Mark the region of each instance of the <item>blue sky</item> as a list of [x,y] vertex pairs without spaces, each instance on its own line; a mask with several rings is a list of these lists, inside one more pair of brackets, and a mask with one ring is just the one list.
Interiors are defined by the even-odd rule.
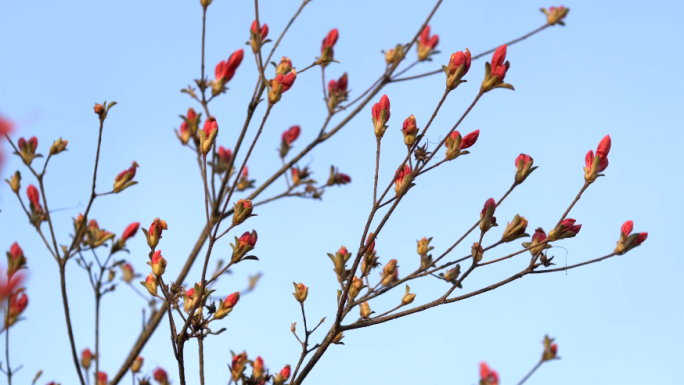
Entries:
[[[500,226],[485,237],[485,245],[495,241],[516,212],[530,220],[529,230],[539,226],[550,230],[582,185],[584,156],[607,133],[614,139],[606,176],[590,187],[570,215],[584,225],[577,238],[560,241],[551,253],[562,266],[611,253],[624,220],[633,219],[636,231],[649,231],[647,243],[626,255],[566,273],[529,276],[484,295],[377,326],[347,333],[345,346],[331,347],[306,381],[313,384],[357,384],[477,383],[478,363],[484,359],[501,374],[502,384],[516,384],[538,360],[544,333],[557,338],[561,360],[543,366],[528,384],[621,384],[682,383],[676,367],[684,360],[684,311],[681,281],[684,264],[678,252],[684,189],[680,148],[684,135],[681,65],[684,32],[679,19],[684,5],[678,1],[622,2],[573,1],[566,27],[554,27],[508,49],[511,68],[506,79],[517,91],[496,90],[485,95],[461,126],[461,132],[482,131],[470,154],[427,174],[406,197],[376,242],[381,261],[398,258],[401,275],[419,266],[414,240],[431,235],[438,254],[452,244],[476,219],[486,198],[499,198],[513,181],[515,156],[528,152],[540,168],[497,209]],[[88,201],[98,122],[92,111],[93,102],[117,100],[106,123],[97,190],[108,189],[115,175],[136,159],[140,184],[119,195],[98,198],[91,213],[103,227],[120,234],[128,223],[161,217],[170,224],[160,247],[169,263],[167,275],[175,277],[200,231],[204,217],[202,188],[193,154],[180,146],[173,133],[187,107],[199,107],[180,91],[200,75],[201,8],[197,2],[132,2],[6,2],[0,9],[0,111],[19,122],[14,138],[38,136],[43,153],[58,136],[69,140],[69,151],[51,161],[46,179],[50,203],[59,238],[66,244],[74,218]],[[215,287],[224,295],[244,288],[248,275],[263,271],[262,283],[221,323],[228,331],[207,341],[207,382],[227,383],[230,349],[262,356],[273,372],[298,359],[300,347],[289,331],[291,321],[301,323],[299,305],[291,298],[293,280],[310,286],[307,311],[312,321],[334,314],[336,282],[327,253],[358,243],[371,203],[375,143],[368,106],[346,128],[303,159],[323,182],[332,163],[353,178],[351,185],[327,190],[322,202],[290,198],[264,206],[239,231],[257,229],[260,238],[255,253],[262,261],[241,264]],[[315,1],[308,5],[273,57],[290,56],[298,69],[309,65],[319,53],[320,41],[333,26],[341,32],[334,54],[340,62],[325,69],[329,79],[348,71],[352,99],[372,84],[385,66],[380,51],[411,39],[433,5],[407,1]],[[0,249],[18,240],[27,255],[30,269],[28,319],[11,329],[11,362],[24,365],[15,380],[28,383],[39,368],[45,371],[41,382],[75,383],[58,287],[58,268],[30,228],[7,185],[0,186]],[[444,2],[431,23],[442,54],[410,71],[413,75],[445,65],[450,53],[468,47],[475,55],[528,32],[545,23],[537,2]],[[303,128],[295,152],[315,137],[325,116],[318,68],[302,74],[270,116],[250,162],[250,176],[261,182],[281,165],[276,152],[282,131],[297,123]],[[386,86],[393,114],[383,143],[380,179],[386,185],[406,152],[399,131],[403,119],[414,113],[423,128],[442,94],[445,78],[438,76]],[[113,375],[139,332],[143,301],[124,285],[104,298],[101,370]],[[208,13],[206,60],[209,75],[217,63],[245,44],[254,12],[252,3],[215,0]],[[257,72],[252,58],[247,54],[227,93],[212,102],[211,109],[221,128],[218,143],[231,148],[242,126]],[[71,262],[66,273],[78,348],[93,347],[93,298],[84,271]],[[469,81],[451,95],[427,135],[432,145],[442,138],[475,96],[484,72],[484,60],[477,60],[466,77]],[[143,352],[145,374],[162,365],[175,379],[176,369],[164,322]],[[464,283],[464,292],[484,287],[523,269],[524,257],[478,270]],[[299,1],[261,1],[260,16],[276,38],[299,5]],[[440,296],[448,287],[434,278],[411,283],[418,305]],[[147,273],[145,238],[140,234],[132,240],[129,260],[139,272]],[[383,312],[401,299],[398,289],[370,305]],[[22,168],[24,187],[33,181],[14,157],[2,169],[3,178]],[[187,346],[189,382],[197,383],[195,344]],[[492,259],[518,249],[517,243],[484,256]],[[229,242],[221,241],[214,256],[228,258]],[[266,106],[261,105],[247,137],[253,136]],[[285,183],[279,180],[262,198],[281,193]],[[474,234],[453,255],[467,255]],[[187,283],[199,280],[200,270],[194,268]]]

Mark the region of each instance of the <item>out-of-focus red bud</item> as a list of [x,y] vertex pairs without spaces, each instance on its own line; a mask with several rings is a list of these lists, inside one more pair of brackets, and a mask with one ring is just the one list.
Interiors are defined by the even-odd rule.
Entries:
[[430,37],[430,27],[429,25],[424,28],[419,37],[417,43],[418,61],[424,61],[429,59],[430,55],[437,53],[435,49],[439,42],[439,35],[436,34]]
[[206,120],[202,130],[199,131],[200,145],[200,149],[205,155],[211,152],[215,139],[218,133],[219,129],[216,119],[212,116]]
[[27,260],[24,255],[23,251],[16,241],[11,246],[10,250],[7,254],[8,266],[7,274],[10,280],[14,274],[25,266]]
[[138,183],[139,182],[133,180],[136,174],[136,170],[139,166],[137,162],[133,161],[131,166],[126,170],[123,171],[116,176],[114,181],[113,192],[118,193],[129,187]]
[[233,381],[237,383],[239,378],[241,377],[246,367],[247,359],[247,354],[243,351],[242,353],[237,355],[233,356],[230,367],[231,371],[231,375],[233,379]]
[[130,368],[131,372],[134,373],[138,373],[140,370],[144,362],[144,358],[142,356],[138,356],[131,365]]
[[294,287],[295,289],[295,293],[293,293],[293,294],[295,298],[298,302],[303,303],[306,299],[308,295],[308,287],[306,286],[302,283],[297,284],[293,282]]
[[232,53],[228,60],[219,62],[215,69],[215,79],[212,85],[212,94],[215,96],[220,94],[225,91],[225,85],[232,79],[244,56],[244,49],[239,49]]
[[281,59],[281,62],[277,65],[276,70],[276,75],[285,75],[288,73],[292,70],[292,61],[288,58],[283,56]]
[[54,142],[53,143],[50,149],[50,155],[55,155],[65,151],[68,144],[68,141],[64,140],[60,137],[59,139]]
[[257,381],[261,380],[264,374],[264,362],[261,356],[257,356],[257,357],[252,364],[253,370],[253,376],[256,381]]
[[250,31],[250,44],[252,48],[253,53],[257,53],[259,51],[267,36],[269,31],[267,24],[262,24],[260,29],[258,29],[257,24],[257,20],[254,20],[251,26]]
[[[16,194],[18,194],[21,188],[21,175],[19,171],[18,170],[9,178],[11,179],[5,179],[5,180],[10,186],[12,191]],[[2,164],[2,155],[0,152],[0,167]],[[0,134],[2,134],[1,131]]]
[[276,78],[270,80],[269,85],[270,87],[268,95],[269,103],[274,104],[281,100],[282,94],[290,89],[294,83],[296,79],[296,72],[293,68],[287,75],[277,75]]
[[151,261],[146,264],[151,266],[153,274],[157,276],[161,276],[164,274],[167,263],[167,261],[163,258],[161,254],[161,250],[157,250],[153,255]]
[[290,365],[288,364],[276,375],[275,375],[273,379],[274,385],[283,385],[289,378],[291,374],[291,372]]
[[547,16],[547,25],[554,25],[558,24],[564,27],[565,23],[563,20],[567,15],[569,11],[569,8],[566,8],[562,5],[558,7],[553,6],[546,10],[545,8],[541,8],[541,12]]
[[96,359],[96,356],[92,353],[90,349],[87,348],[83,350],[81,354],[81,358],[80,362],[82,367],[87,371],[90,367],[93,359]]
[[484,362],[480,362],[480,369],[481,385],[499,385],[499,377],[497,372],[489,368],[489,366]]
[[510,67],[510,63],[506,61],[507,45],[501,45],[494,53],[491,64],[488,61],[485,66],[486,72],[481,88],[481,92],[484,93],[492,90],[496,88],[505,88],[514,90],[513,86],[504,82],[505,77],[507,72]]
[[375,104],[372,109],[372,120],[376,136],[380,138],[383,136],[387,127],[387,123],[390,118],[390,101],[387,95],[383,95],[378,103]]
[[134,222],[130,224],[129,224],[122,234],[121,239],[125,242],[136,234],[139,228],[140,222]]
[[301,127],[298,125],[294,125],[287,130],[283,132],[281,144],[280,153],[281,158],[285,157],[289,151],[293,142],[298,138],[301,132]]
[[31,184],[27,187],[26,194],[31,206],[31,210],[37,212],[42,212],[42,207],[40,203],[40,194],[38,190],[35,186]]
[[482,232],[487,232],[492,226],[497,226],[496,219],[494,214],[496,207],[496,203],[493,198],[489,198],[485,203],[480,216],[480,228]]
[[159,218],[155,218],[153,222],[149,228],[149,230],[142,229],[145,234],[147,238],[148,244],[151,249],[155,249],[159,243],[159,241],[162,237],[163,230],[168,230],[167,223]]
[[161,369],[160,367],[155,370],[153,374],[153,378],[161,385],[168,385],[169,381],[168,380],[168,375],[166,371],[162,368]]
[[97,378],[96,385],[107,385],[108,381],[108,377],[106,373],[104,372],[98,372],[97,374]]
[[390,286],[397,280],[398,276],[398,268],[396,259],[391,259],[384,267],[381,276],[381,284],[384,286]]
[[351,182],[351,178],[348,174],[341,173],[333,166],[331,166],[331,170],[329,179],[328,180],[326,185],[328,186],[339,185],[343,185]]
[[130,263],[126,263],[122,265],[121,265],[123,280],[128,283],[130,283],[134,277],[135,276],[133,268],[131,264]]
[[239,199],[234,206],[233,224],[236,225],[240,224],[250,217],[255,215],[252,214],[253,209],[252,200],[247,200]]

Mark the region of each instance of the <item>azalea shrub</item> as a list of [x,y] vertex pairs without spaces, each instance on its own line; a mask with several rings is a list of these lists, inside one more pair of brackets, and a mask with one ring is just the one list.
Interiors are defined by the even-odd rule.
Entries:
[[[220,337],[247,293],[256,288],[259,276],[251,276],[248,289],[217,298],[212,286],[238,264],[259,262],[259,246],[265,242],[250,225],[250,219],[259,213],[259,206],[283,198],[294,196],[317,200],[331,187],[352,184],[352,177],[333,165],[326,180],[314,181],[310,168],[298,164],[313,148],[332,138],[355,117],[372,120],[365,125],[375,136],[376,148],[373,202],[356,251],[344,245],[328,254],[335,276],[330,278],[337,291],[336,312],[316,323],[307,318],[306,299],[319,294],[304,282],[293,282],[293,305],[301,309],[302,327],[292,323],[291,332],[301,346],[301,354],[286,365],[267,367],[259,352],[231,352],[228,383],[245,384],[301,385],[331,346],[344,344],[344,335],[429,309],[467,299],[501,287],[527,275],[561,272],[624,254],[646,241],[648,233],[634,231],[633,221],[626,221],[619,231],[614,252],[576,264],[556,268],[548,250],[562,240],[579,236],[583,225],[571,216],[572,208],[586,190],[609,171],[610,135],[589,146],[585,159],[572,160],[585,168],[580,190],[556,223],[530,230],[526,217],[497,218],[497,210],[517,187],[527,182],[537,167],[529,153],[511,159],[511,186],[501,197],[484,199],[470,228],[448,248],[437,254],[429,236],[417,240],[418,268],[399,271],[398,259],[382,259],[375,250],[378,237],[406,195],[413,194],[423,175],[477,150],[481,131],[463,132],[460,124],[488,93],[514,91],[509,75],[513,70],[507,54],[510,46],[551,27],[564,25],[569,9],[562,6],[543,9],[543,25],[522,37],[475,55],[468,48],[439,47],[438,28],[429,25],[433,12],[406,37],[408,42],[384,50],[385,69],[366,91],[352,93],[348,74],[327,80],[325,67],[345,65],[334,49],[341,32],[334,27],[324,36],[315,60],[296,64],[287,56],[272,62],[280,42],[309,0],[304,0],[284,30],[275,35],[258,15],[237,41],[246,37],[249,48],[234,50],[227,59],[215,64],[213,76],[204,73],[204,32],[202,44],[202,72],[193,85],[181,90],[193,104],[183,116],[175,133],[179,146],[190,149],[198,165],[203,191],[202,230],[186,262],[164,258],[165,239],[173,224],[164,220],[165,212],[141,222],[134,220],[120,232],[103,228],[90,212],[104,194],[122,200],[133,186],[146,183],[137,176],[137,161],[113,176],[99,173],[101,145],[109,116],[116,113],[116,102],[96,103],[93,110],[99,130],[90,191],[78,192],[89,197],[85,209],[66,224],[53,219],[48,200],[51,191],[70,187],[46,183],[46,172],[69,172],[47,168],[51,158],[65,156],[69,142],[61,137],[48,146],[37,136],[18,137],[11,119],[0,116],[0,133],[13,149],[12,155],[21,158],[23,170],[2,170],[38,241],[56,263],[70,346],[58,347],[60,354],[68,352],[81,384],[118,384],[127,374],[140,384],[205,383],[205,371],[215,370],[204,362],[203,340]],[[86,272],[95,296],[97,318],[103,297],[114,291],[114,277],[138,291],[149,303],[148,318],[117,372],[107,372],[100,367],[99,317],[96,321],[95,341],[86,349],[75,344],[65,272],[67,264],[77,264]],[[250,179],[248,160],[261,155],[254,151],[273,110],[294,105],[287,92],[297,85],[297,78],[311,75],[321,70],[327,118],[318,135],[301,150],[297,144],[303,129],[298,124],[288,128],[276,139],[280,144],[277,151],[281,164],[265,182]],[[24,289],[30,284],[25,273],[38,257],[25,255],[20,244],[7,245],[7,262],[0,283],[0,302],[5,312],[3,330],[6,340],[19,321],[40,322],[22,317],[30,301]],[[244,59],[257,63],[255,89],[249,100],[247,116],[236,143],[227,147],[220,134],[227,119],[210,113],[211,103],[230,91],[228,85],[237,76],[249,76],[240,70]],[[391,108],[391,93],[381,94],[386,85],[431,76],[444,77],[443,95],[428,119]],[[521,255],[528,258],[521,270],[482,289],[469,291],[464,283],[474,270]],[[427,142],[426,135],[446,99],[458,91],[472,96],[472,101],[459,120],[441,132],[438,143]],[[154,332],[171,333],[170,346],[178,366],[143,371],[143,348]],[[379,175],[383,138],[400,133],[387,130],[390,122],[400,127],[405,153],[389,180]],[[410,289],[409,282],[420,279],[438,279],[449,287],[440,297],[414,304],[421,294]],[[559,359],[559,343],[545,335],[536,364],[520,383],[525,382],[542,364]],[[452,52],[440,69],[407,77],[405,73],[420,63],[437,61],[438,47]],[[498,385],[501,376],[481,358],[479,385]],[[276,181],[285,181],[287,188],[282,194],[263,200],[261,193]],[[227,261],[218,261],[213,252],[218,241],[230,243],[232,252]],[[513,242],[522,244],[517,252],[494,257],[492,249]],[[469,69],[481,58],[486,72],[482,80],[469,75]],[[375,299],[388,295],[396,297],[396,306],[384,309]],[[10,384],[19,367],[8,362],[2,368]],[[70,239],[57,239],[54,227],[70,226]],[[212,0],[201,0],[203,31]],[[187,360],[199,360],[199,373],[186,372]],[[145,237],[146,249],[130,246],[132,237]],[[175,278],[166,271],[169,264],[184,266]],[[202,268],[199,276],[188,275],[195,261]],[[451,253],[459,246],[465,246],[466,255],[458,258]],[[330,126],[332,116],[345,116],[338,125]],[[262,116],[256,116],[257,106],[266,106]],[[189,341],[197,341],[198,350],[188,348]],[[477,241],[466,244],[464,239],[472,234]],[[254,136],[253,141],[244,140],[248,131]],[[141,270],[140,258],[145,259],[148,266]]]

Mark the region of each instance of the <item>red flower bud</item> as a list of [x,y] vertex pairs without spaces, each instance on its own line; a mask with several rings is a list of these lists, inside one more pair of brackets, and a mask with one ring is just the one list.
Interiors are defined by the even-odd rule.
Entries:
[[375,131],[376,136],[381,137],[383,136],[386,129],[386,125],[390,118],[390,101],[387,95],[383,95],[378,103],[375,104],[372,109],[372,119]]
[[122,191],[126,188],[138,183],[133,181],[132,181],[136,174],[136,170],[138,166],[137,162],[133,161],[131,166],[127,169],[118,174],[115,178],[114,184],[113,191],[117,193]]
[[163,369],[162,368],[158,368],[154,371],[153,375],[154,379],[162,385],[164,385],[168,384],[168,376],[167,372]]
[[629,220],[622,225],[620,239],[617,244],[615,251],[618,255],[622,255],[633,248],[638,246],[646,240],[648,236],[648,232],[643,232],[635,234],[631,234],[633,227],[633,221]]
[[132,266],[130,263],[126,263],[122,265],[121,266],[123,276],[123,280],[129,284],[132,280],[134,276],[134,271]]
[[621,232],[625,237],[630,235],[633,229],[633,222],[632,220],[628,220],[623,224],[621,228]]
[[606,135],[599,144],[596,151],[596,156],[594,156],[594,152],[590,150],[585,157],[585,180],[591,183],[598,177],[600,172],[604,171],[608,166],[608,156],[611,146],[611,139],[609,135]]
[[290,376],[291,372],[290,365],[288,364],[281,370],[279,374],[282,375],[285,380],[287,380]]
[[509,84],[503,83],[507,72],[510,67],[510,63],[506,61],[507,45],[503,45],[497,48],[493,55],[491,64],[487,63],[486,66],[486,75],[481,88],[481,92],[488,92],[495,88],[501,87],[511,89],[514,87]]
[[161,254],[161,250],[157,250],[153,255],[151,261],[147,263],[152,267],[152,271],[156,276],[160,276],[164,274],[167,265],[167,261],[163,258]]
[[567,15],[569,9],[562,6],[557,7],[551,6],[548,11],[542,7],[541,11],[547,16],[547,24],[552,25],[559,24],[564,26],[565,24],[563,20]]
[[146,234],[149,246],[153,249],[158,245],[159,241],[162,237],[163,230],[168,230],[167,223],[159,218],[155,218],[153,222],[149,228],[148,233]]
[[439,42],[439,36],[436,34],[430,37],[430,27],[429,25],[424,28],[419,37],[417,44],[418,56],[418,60],[421,61],[427,60],[434,49],[435,49]]
[[219,146],[218,151],[219,160],[220,160],[226,163],[226,164],[230,163],[230,161],[232,157],[232,151],[229,149],[224,148],[223,146]]
[[460,148],[463,150],[468,148],[475,144],[477,141],[479,136],[480,130],[478,129],[468,134],[462,139]]
[[[338,39],[339,35],[338,29],[336,28],[335,28],[330,31],[329,32],[323,40],[322,43],[321,50],[322,54],[324,52],[326,48],[332,48],[336,43]],[[331,52],[331,57],[333,56]]]
[[414,115],[410,115],[403,123],[402,132],[404,137],[404,141],[407,146],[412,146],[415,141],[418,131],[416,124],[416,119]]
[[140,282],[148,291],[152,296],[156,296],[157,292],[157,280],[154,274],[150,273],[146,278],[145,281]]
[[37,211],[42,211],[42,207],[40,203],[40,194],[35,186],[31,184],[27,187],[27,191],[26,192],[28,200],[29,200],[32,207],[32,210]]
[[[264,39],[267,37],[269,30],[267,24],[265,24],[265,23],[261,25],[260,34],[262,39]],[[250,29],[252,33],[256,34],[258,33],[257,28],[257,22],[255,19],[252,24]]]
[[278,102],[281,98],[283,93],[289,90],[292,86],[296,78],[296,71],[292,70],[286,75],[279,74],[275,78],[270,80],[269,83],[270,88],[268,96],[269,102],[270,104],[274,104]]
[[480,369],[481,385],[499,385],[499,377],[497,371],[491,370],[485,362],[480,362]]
[[533,167],[533,159],[528,155],[524,154],[520,154],[516,159],[515,163],[516,167],[515,182],[519,184],[523,182],[537,167]]
[[291,127],[287,130],[283,132],[282,137],[282,141],[288,145],[289,146],[298,138],[301,132],[301,129],[299,125],[296,125]]
[[469,70],[471,63],[471,52],[466,48],[465,54],[462,50],[452,54],[448,66],[444,68],[447,76],[446,84],[448,89],[452,90],[456,88],[459,84],[463,82],[462,77],[466,75]]
[[404,167],[398,170],[395,175],[395,191],[398,195],[406,191],[410,185],[412,180],[411,174],[412,170],[407,163]]
[[91,365],[92,359],[94,359],[97,357],[90,351],[91,350],[87,348],[82,351],[81,356],[81,365],[84,369],[88,370],[89,369]]
[[348,76],[346,72],[337,80],[331,79],[328,85],[328,98],[329,96],[328,106],[330,110],[334,110],[339,104],[347,99],[348,91],[347,92],[348,82]]
[[281,62],[277,65],[276,70],[276,75],[284,75],[291,71],[292,69],[292,63],[291,59],[288,58],[283,56],[281,59]]
[[97,375],[97,385],[107,385],[108,379],[108,377],[106,373],[102,372],[98,372]]
[[17,146],[18,144],[19,154],[23,160],[26,164],[30,165],[32,161],[36,156],[35,152],[37,148],[38,142],[37,138],[34,136],[27,141],[25,138],[21,137],[18,141]]
[[398,273],[397,260],[392,258],[384,267],[381,276],[381,284],[384,286],[390,286],[396,281],[398,277]]
[[481,231],[485,232],[489,230],[493,226],[497,226],[496,219],[494,215],[496,207],[496,203],[493,198],[489,198],[485,203],[481,213],[480,225]]
[[131,238],[132,237],[137,233],[140,223],[138,222],[134,222],[130,224],[129,224],[122,234],[121,238],[124,242]]
[[230,244],[233,248],[232,262],[236,263],[242,260],[246,253],[250,251],[255,247],[257,240],[257,233],[254,229],[252,232],[246,232],[239,238],[236,237],[236,241],[235,245]]

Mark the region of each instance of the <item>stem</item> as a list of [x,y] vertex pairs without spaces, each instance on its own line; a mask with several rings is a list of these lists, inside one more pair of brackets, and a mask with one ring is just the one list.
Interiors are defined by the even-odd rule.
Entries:
[[5,337],[6,363],[7,368],[6,373],[8,381],[8,385],[12,385],[12,373],[9,355],[9,336],[10,332],[9,321],[9,311],[11,304],[11,294],[7,299],[7,306],[5,314],[5,326],[6,324]]
[[203,344],[203,340],[204,338],[202,334],[203,333],[202,331],[198,337],[199,360],[199,367],[200,385],[204,385],[205,384],[204,377],[204,363]]
[[95,296],[95,358],[96,356],[95,365],[95,382],[97,382],[97,378],[99,371],[100,352],[99,347],[99,338],[100,302],[101,298],[100,293],[100,284],[102,273],[101,275],[96,289]]
[[379,167],[380,156],[381,144],[381,139],[380,137],[376,137],[377,146],[376,155],[376,159],[375,176],[374,180],[373,199],[373,208],[374,206],[374,209],[378,202],[377,201],[377,187],[378,183]]
[[527,379],[529,379],[542,364],[543,362],[541,359],[531,370],[518,384],[519,385],[521,385],[525,383]]
[[555,227],[559,226],[561,222],[565,219],[571,210],[581,197],[585,190],[589,187],[590,183],[589,182],[585,182],[581,189],[573,201],[564,213],[558,222]]
[[[445,72],[441,69],[421,74],[403,78],[396,78],[391,80],[391,82],[398,82],[416,79],[441,73]],[[550,26],[546,24],[532,31],[527,34],[508,42],[504,44],[509,46],[519,42],[526,39],[539,32],[540,32]],[[474,56],[472,56],[471,61],[477,60],[478,59],[495,51],[499,47],[497,47],[486,51]]]
[[69,305],[67,296],[65,271],[66,259],[61,259],[59,263],[60,275],[60,282],[63,305],[68,334],[72,353],[73,362],[81,384],[85,385],[85,381],[82,374],[78,357],[70,316]]

